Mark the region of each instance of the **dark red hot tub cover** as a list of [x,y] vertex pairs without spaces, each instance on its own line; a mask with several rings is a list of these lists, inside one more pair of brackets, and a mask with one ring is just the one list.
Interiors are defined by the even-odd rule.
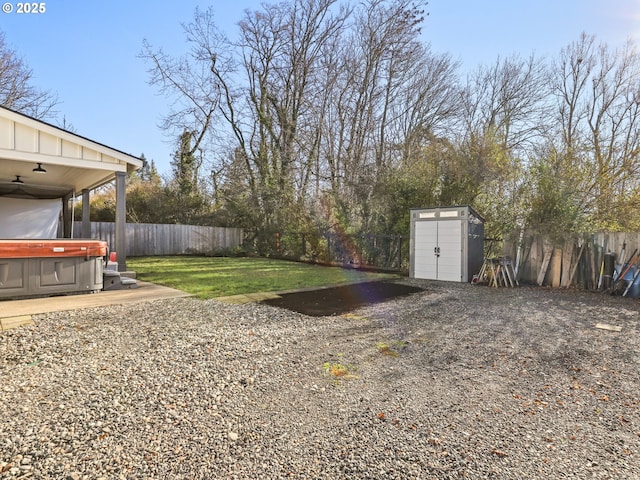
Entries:
[[106,241],[94,240],[50,239],[52,240],[0,240],[0,258],[23,258],[46,257],[105,257],[107,254],[107,245]]

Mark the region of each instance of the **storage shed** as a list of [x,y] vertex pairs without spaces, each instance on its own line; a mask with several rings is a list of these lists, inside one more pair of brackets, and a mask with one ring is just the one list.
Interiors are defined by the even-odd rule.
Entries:
[[410,277],[415,278],[462,282],[468,282],[472,280],[473,275],[478,273],[483,263],[484,239],[484,219],[469,206],[452,206],[432,208],[418,208],[410,210],[411,223],[410,230]]

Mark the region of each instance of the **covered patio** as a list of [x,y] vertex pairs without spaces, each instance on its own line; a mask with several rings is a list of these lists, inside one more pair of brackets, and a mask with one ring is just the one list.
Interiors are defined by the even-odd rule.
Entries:
[[[126,271],[126,247],[125,243],[126,205],[125,196],[127,175],[141,167],[143,163],[139,158],[44,122],[0,106],[0,201],[8,198],[42,200],[62,199],[62,220],[56,236],[60,238],[90,238],[90,191],[115,180],[116,194],[116,226],[115,245],[108,245],[110,250],[118,252],[118,271]],[[11,234],[16,231],[16,222],[24,222],[27,218],[18,219],[17,212],[8,212],[9,208],[0,203],[0,238],[17,238]],[[73,198],[82,196],[82,232],[73,232]]]
[[[141,167],[143,163],[141,159],[50,124],[0,106],[0,298],[16,298],[96,291],[103,288],[103,263],[108,251],[117,252],[117,263],[110,265],[109,273],[116,275],[126,271],[126,175]],[[101,240],[91,239],[90,206],[90,191],[114,181],[116,192],[115,236],[112,246]],[[81,232],[73,231],[75,198],[82,197]]]

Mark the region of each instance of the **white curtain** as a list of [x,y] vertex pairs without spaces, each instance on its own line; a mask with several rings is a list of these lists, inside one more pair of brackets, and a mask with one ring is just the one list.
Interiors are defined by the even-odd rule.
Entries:
[[62,205],[62,199],[24,199],[4,197],[0,197],[0,238],[5,239],[53,239],[57,237],[58,227]]

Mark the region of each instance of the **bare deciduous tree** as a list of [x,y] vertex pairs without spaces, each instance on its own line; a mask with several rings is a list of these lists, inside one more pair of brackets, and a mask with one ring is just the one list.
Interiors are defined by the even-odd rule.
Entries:
[[640,201],[640,60],[632,44],[616,51],[595,44],[595,38],[585,35],[562,51],[554,63],[534,56],[498,58],[494,64],[480,67],[461,85],[457,65],[448,54],[435,54],[421,37],[425,0],[366,0],[347,8],[335,0],[291,0],[246,11],[238,25],[238,37],[230,42],[216,29],[212,10],[197,11],[192,23],[184,25],[190,50],[184,57],[173,57],[144,43],[142,56],[151,63],[150,82],[173,101],[164,126],[182,141],[183,158],[208,162],[219,208],[227,211],[227,218],[242,218],[242,225],[264,231],[322,225],[354,232],[401,228],[411,202],[471,203],[485,214],[495,233],[527,219],[543,223],[562,213],[561,228],[569,228],[588,216],[601,225],[613,225],[616,210],[640,223],[640,215],[629,209],[633,201]]
[[447,96],[456,86],[444,86],[455,68],[446,56],[439,58],[431,53],[421,42],[419,36],[425,2],[372,0],[361,4],[354,14],[353,28],[344,35],[343,47],[335,52],[327,52],[326,63],[333,74],[326,77],[323,153],[326,176],[336,214],[353,229],[364,225],[372,216],[372,199],[376,191],[376,186],[389,168],[402,159],[407,131],[429,130],[438,116],[450,111],[452,102]]
[[154,50],[150,43],[145,39],[140,57],[149,63],[149,84],[158,88],[172,103],[172,109],[164,119],[162,127],[177,138],[187,131],[193,138],[190,154],[194,154],[202,146],[206,135],[211,133],[210,129],[214,115],[219,106],[221,93],[220,85],[211,74],[210,64],[215,64],[215,58],[202,58],[201,42],[224,41],[224,36],[215,28],[211,11],[203,12],[196,10],[194,22],[183,26],[188,42],[191,47],[190,53],[181,57],[175,57],[165,53],[163,49]]
[[562,50],[558,61],[554,66],[554,84],[558,99],[557,122],[562,127],[560,134],[554,141],[556,176],[573,185],[584,212],[590,216],[599,228],[617,229],[640,220],[631,205],[640,196],[640,168],[637,163],[640,150],[640,107],[638,95],[640,88],[640,57],[633,44],[628,42],[622,49],[613,50],[604,44],[596,45],[595,37],[582,34],[580,39]]
[[0,105],[39,119],[51,119],[57,115],[55,108],[58,102],[57,97],[50,92],[39,90],[32,84],[33,78],[33,72],[7,43],[4,32],[0,32]]

